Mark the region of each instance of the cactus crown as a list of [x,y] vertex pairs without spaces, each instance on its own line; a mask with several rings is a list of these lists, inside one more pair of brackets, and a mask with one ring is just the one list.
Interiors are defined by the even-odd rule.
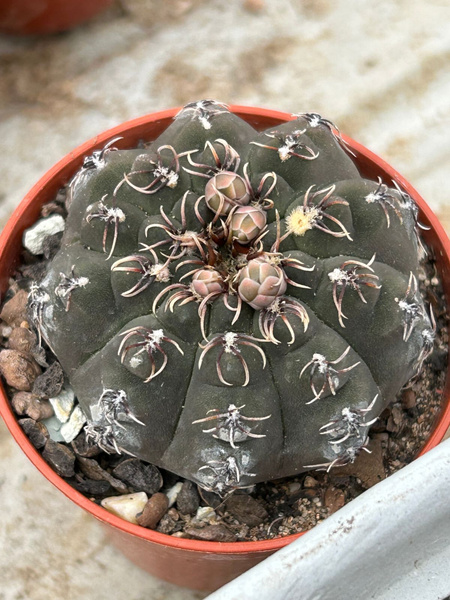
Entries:
[[88,158],[70,184],[71,205],[62,244],[43,281],[30,291],[30,305],[36,328],[60,360],[88,418],[86,433],[106,452],[127,453],[166,468],[219,493],[315,468],[329,468],[351,462],[365,446],[368,428],[403,385],[415,374],[432,348],[433,330],[417,287],[418,256],[417,208],[399,184],[362,179],[349,149],[334,124],[314,113],[303,113],[277,127],[259,133],[217,101],[205,100],[187,105],[158,139],[143,149],[117,150],[112,142]]

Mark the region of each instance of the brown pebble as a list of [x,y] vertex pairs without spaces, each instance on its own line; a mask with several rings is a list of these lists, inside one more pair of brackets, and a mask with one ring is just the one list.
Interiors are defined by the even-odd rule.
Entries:
[[176,521],[166,513],[162,517],[156,529],[158,532],[166,534],[172,534],[175,530],[179,528]]
[[324,501],[325,505],[329,510],[330,514],[332,514],[344,506],[345,502],[345,495],[343,491],[333,486],[326,488],[324,497]]
[[6,349],[0,352],[0,371],[8,384],[12,387],[20,391],[30,391],[36,378],[41,372],[40,368],[34,360],[28,355],[19,351]]
[[411,389],[407,389],[403,391],[401,398],[401,403],[404,408],[408,410],[414,408],[416,405],[416,393]]
[[35,448],[39,449],[45,446],[46,443],[49,438],[49,435],[47,429],[44,424],[38,422],[31,418],[25,418],[18,421],[19,425],[22,427],[25,433]]
[[54,413],[53,409],[50,403],[45,400],[41,400],[36,396],[30,392],[20,391],[13,395],[11,402],[13,409],[18,415],[25,415],[37,421],[51,417]]
[[100,466],[96,460],[79,456],[78,455],[77,460],[80,466],[81,471],[89,478],[97,481],[101,480],[106,481],[116,490],[123,494],[128,494],[130,490],[128,488],[123,482],[114,477]]
[[248,494],[241,494],[235,493],[227,499],[225,504],[227,511],[239,521],[251,527],[259,525],[267,518],[268,514],[265,508],[258,502]]
[[64,381],[64,373],[59,362],[55,361],[46,371],[35,380],[33,387],[33,393],[42,398],[52,398],[58,396],[63,387]]
[[26,353],[30,353],[32,349],[36,344],[37,340],[35,334],[26,327],[21,326],[13,329],[9,337],[8,342],[8,348],[11,349]]
[[185,533],[194,538],[207,541],[226,542],[235,542],[237,539],[235,535],[223,524],[215,524],[200,528],[200,527],[189,526],[185,527]]
[[75,473],[74,469],[75,459],[74,453],[66,446],[49,439],[46,444],[42,455],[45,460],[49,463],[60,476],[65,477],[72,477]]
[[163,478],[158,468],[151,464],[146,464],[136,458],[130,458],[124,460],[117,465],[112,472],[115,477],[123,481],[137,491],[143,491],[150,496],[154,494],[160,490],[163,484]]
[[[353,476],[359,478],[365,489],[369,488],[386,478],[386,474],[383,459],[382,443],[380,439],[371,439],[368,446],[371,453],[363,451],[359,454],[354,463],[346,466],[335,469],[335,474],[344,474]],[[389,439],[390,446],[393,439]]]
[[183,484],[182,488],[178,495],[176,499],[176,504],[177,508],[182,514],[187,515],[194,515],[196,512],[200,504],[200,498],[196,486],[192,481],[186,480]]
[[304,481],[303,483],[303,487],[306,488],[312,488],[317,487],[318,483],[318,481],[314,478],[310,476],[306,476]]
[[5,303],[0,314],[1,319],[10,325],[18,324],[27,319],[27,309],[28,293],[24,290],[19,290],[10,300]]
[[71,445],[76,455],[86,458],[91,458],[100,454],[101,450],[90,437],[88,440],[83,430],[71,443]]
[[139,525],[151,529],[155,529],[161,519],[168,509],[169,503],[167,496],[165,494],[158,492],[151,496],[145,506],[143,511],[136,518]]
[[98,481],[85,478],[79,474],[76,474],[76,481],[72,482],[73,487],[82,493],[91,496],[103,496],[109,494],[111,491],[111,487],[109,483],[105,481]]

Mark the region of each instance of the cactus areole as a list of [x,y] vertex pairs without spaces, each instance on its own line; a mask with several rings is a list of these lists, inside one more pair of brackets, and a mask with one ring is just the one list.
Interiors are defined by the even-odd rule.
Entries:
[[407,381],[417,373],[433,346],[434,326],[418,290],[417,277],[421,248],[418,237],[417,207],[397,182],[362,179],[353,156],[333,124],[314,113],[303,113],[274,129],[259,132],[218,102],[204,100],[187,105],[160,136],[144,148],[117,150],[114,141],[87,158],[69,185],[70,208],[61,248],[50,264],[45,278],[30,289],[29,306],[35,326],[61,363],[87,417],[86,433],[106,452],[132,455],[174,472],[220,494],[314,468],[329,469],[352,462],[365,447],[369,427]]

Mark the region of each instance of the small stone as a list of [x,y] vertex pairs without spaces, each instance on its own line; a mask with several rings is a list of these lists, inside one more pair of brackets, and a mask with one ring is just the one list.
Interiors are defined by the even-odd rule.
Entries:
[[57,417],[53,415],[50,417],[42,420],[42,422],[46,427],[49,433],[51,439],[56,442],[63,442],[64,439],[60,431],[62,425],[60,421],[56,418]]
[[174,521],[179,521],[180,517],[180,515],[178,511],[174,508],[173,507],[169,509],[167,513]]
[[86,495],[91,496],[103,496],[106,494],[111,492],[111,487],[109,483],[105,481],[99,481],[88,479],[83,477],[78,473],[76,476],[76,481],[72,482],[73,487],[80,492]]
[[193,521],[198,522],[207,522],[211,523],[216,521],[217,517],[216,513],[212,507],[206,506],[208,507],[200,507],[198,508]]
[[45,446],[46,443],[49,438],[48,432],[45,426],[41,422],[37,422],[31,418],[25,418],[18,421],[20,425],[23,429],[30,441],[37,450]]
[[45,349],[42,347],[37,346],[39,345],[35,345],[31,350],[31,355],[33,358],[37,363],[39,365],[44,368],[48,368],[49,366],[47,362],[47,358]]
[[303,487],[306,488],[313,488],[318,486],[318,481],[314,478],[310,476],[306,476],[304,481],[303,483]]
[[33,280],[37,283],[40,283],[44,278],[46,276],[48,265],[46,262],[42,261],[43,262],[38,262],[34,264],[26,265],[21,267],[21,272],[24,277]]
[[49,398],[49,401],[52,406],[54,410],[55,415],[61,423],[67,422],[74,407],[75,401],[75,395],[73,389],[68,387],[69,388],[62,389],[61,391],[57,396]]
[[66,443],[70,443],[79,433],[86,422],[86,416],[79,405],[75,407],[75,408],[70,416],[69,420],[63,424],[60,431]]
[[157,527],[157,531],[161,533],[167,534],[171,534],[175,531],[177,527],[177,523],[170,515],[166,514],[164,515],[163,515]]
[[178,482],[173,486],[166,491],[165,494],[167,495],[169,502],[169,507],[173,506],[175,504],[177,497],[181,490],[183,486],[183,482]]
[[401,403],[404,409],[409,410],[415,407],[416,405],[416,395],[414,391],[410,388],[405,390],[404,390],[401,397]]
[[106,498],[101,501],[101,506],[103,507],[111,513],[132,523],[137,524],[137,515],[142,512],[148,500],[148,498],[144,491],[136,493],[110,497]]
[[447,365],[447,361],[448,355],[447,351],[444,349],[435,348],[430,358],[430,364],[432,369],[437,372],[441,372],[445,370]]
[[33,393],[44,398],[52,398],[58,396],[62,389],[64,382],[64,373],[59,362],[55,361],[45,372],[36,379],[33,386]]
[[78,462],[81,470],[87,477],[93,480],[103,480],[108,482],[116,490],[126,495],[129,491],[128,487],[121,481],[114,477],[100,466],[96,460],[82,457],[77,457]]
[[150,497],[160,490],[163,484],[162,476],[158,468],[151,464],[147,464],[136,458],[130,458],[124,460],[115,467],[112,473],[117,478],[125,482],[131,487],[140,491],[145,491]]
[[194,538],[206,541],[227,542],[233,542],[237,540],[236,536],[223,524],[213,524],[202,528],[198,527],[190,526],[185,527],[185,533]]
[[100,454],[102,450],[95,444],[91,438],[87,439],[83,430],[71,443],[71,445],[76,455],[87,458],[91,458]]
[[299,482],[290,482],[288,486],[288,491],[289,495],[292,495],[297,493],[301,488],[301,486]]
[[39,255],[43,253],[43,246],[45,238],[51,235],[64,231],[65,225],[64,218],[60,215],[51,215],[51,216],[38,220],[35,224],[24,232],[23,237],[23,245],[28,251],[34,255]]
[[43,254],[46,260],[52,260],[60,248],[62,236],[62,231],[48,236],[44,238],[42,246]]
[[192,481],[186,480],[183,484],[181,490],[178,495],[176,500],[176,504],[177,508],[182,514],[187,515],[194,515],[199,507],[200,502],[200,498],[196,486]]
[[0,318],[9,325],[17,324],[23,321],[27,320],[27,312],[28,292],[25,290],[19,290],[12,298],[5,303],[0,314]]
[[333,486],[326,488],[324,497],[324,501],[325,505],[329,510],[330,514],[332,514],[344,506],[345,502],[345,495],[343,491]]
[[137,515],[137,523],[142,526],[151,529],[155,529],[162,517],[167,511],[169,504],[167,496],[162,493],[155,493],[149,499],[143,509],[142,514]]
[[35,380],[41,372],[40,368],[34,360],[27,354],[14,350],[2,350],[0,353],[0,372],[10,386],[20,391],[31,391],[33,384]]
[[201,499],[209,506],[216,508],[222,504],[222,498],[216,493],[205,490],[197,485],[197,490]]
[[256,526],[262,523],[268,516],[266,509],[258,502],[253,498],[247,494],[243,494],[235,493],[226,500],[225,504],[227,511],[235,517],[239,522],[247,524],[250,528]]
[[[368,446],[370,453],[363,451],[359,454],[354,463],[333,470],[335,475],[344,474],[359,478],[364,488],[369,488],[386,478],[386,474],[383,459],[382,443],[380,439],[371,439]],[[389,444],[392,445],[392,439],[390,439]]]
[[20,391],[16,393],[12,398],[11,403],[14,411],[19,415],[25,415],[37,421],[51,417],[53,414],[53,409],[49,402],[44,400],[40,400],[37,396],[29,392]]
[[8,339],[11,334],[13,330],[13,328],[5,323],[6,322],[0,322],[0,337],[3,338]]
[[69,478],[74,476],[75,472],[74,470],[75,456],[73,452],[67,447],[50,439],[46,443],[42,456],[54,469],[60,476]]
[[32,349],[36,344],[37,340],[35,334],[31,331],[25,327],[15,327],[11,332],[8,341],[8,348],[19,351],[25,353],[30,353]]
[[59,214],[65,217],[66,211],[64,207],[64,203],[66,196],[66,192],[61,189],[56,197],[56,201],[51,201],[43,205],[41,209],[41,217],[47,217],[53,214]]

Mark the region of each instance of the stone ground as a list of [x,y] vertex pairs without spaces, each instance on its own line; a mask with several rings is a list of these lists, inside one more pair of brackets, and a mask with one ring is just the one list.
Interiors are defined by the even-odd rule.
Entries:
[[[0,37],[0,149],[2,176],[0,182],[0,229],[31,185],[63,155],[97,133],[130,118],[204,97],[237,104],[256,105],[294,112],[317,111],[339,124],[341,130],[387,159],[419,190],[450,232],[450,204],[446,187],[450,156],[450,5],[448,0],[308,0],[235,0],[227,3],[216,0],[117,0],[111,9],[88,24],[69,33],[39,38]],[[101,527],[64,498],[32,467],[0,423],[0,600],[37,600],[53,598],[68,600],[190,600],[203,595],[167,585],[138,570],[106,543]]]

